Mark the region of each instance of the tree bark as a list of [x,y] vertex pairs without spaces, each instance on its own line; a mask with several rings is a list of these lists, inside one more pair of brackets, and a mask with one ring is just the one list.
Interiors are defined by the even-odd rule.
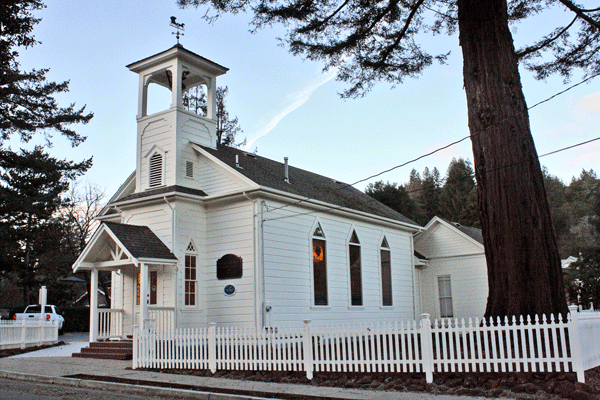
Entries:
[[468,118],[474,156],[474,164],[478,188],[478,205],[482,226],[488,273],[489,295],[485,317],[560,313],[566,315],[567,311],[560,260],[544,186],[542,173],[530,129],[527,107],[522,90],[517,60],[508,24],[506,0],[458,0],[459,39],[463,55],[463,75],[468,107]]

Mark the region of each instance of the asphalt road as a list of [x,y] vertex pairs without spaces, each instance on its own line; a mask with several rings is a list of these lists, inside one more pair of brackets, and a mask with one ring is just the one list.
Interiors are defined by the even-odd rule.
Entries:
[[0,378],[0,400],[101,400],[134,400],[157,399],[177,399],[173,397],[152,397],[120,393],[112,391],[78,388],[53,384],[43,384]]

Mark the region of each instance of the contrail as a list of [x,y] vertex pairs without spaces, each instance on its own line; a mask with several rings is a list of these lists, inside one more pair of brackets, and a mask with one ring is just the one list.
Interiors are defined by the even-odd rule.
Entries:
[[336,71],[332,71],[323,77],[323,79],[308,87],[296,95],[291,104],[289,105],[283,110],[269,121],[269,123],[260,130],[253,138],[248,141],[244,147],[244,151],[250,149],[256,140],[266,135],[277,126],[280,121],[293,111],[300,107],[309,99],[313,92],[336,76]]

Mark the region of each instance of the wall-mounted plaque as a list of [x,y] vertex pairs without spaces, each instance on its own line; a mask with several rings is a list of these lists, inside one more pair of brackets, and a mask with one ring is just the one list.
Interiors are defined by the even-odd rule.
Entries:
[[227,254],[220,258],[217,262],[217,277],[219,280],[230,279],[237,279],[242,277],[243,273],[243,262],[242,258],[233,254]]
[[230,296],[234,295],[236,291],[236,290],[235,286],[230,284],[225,286],[224,291],[225,295]]

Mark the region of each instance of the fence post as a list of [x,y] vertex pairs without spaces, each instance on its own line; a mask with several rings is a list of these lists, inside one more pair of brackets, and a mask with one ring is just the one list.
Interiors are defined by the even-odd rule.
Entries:
[[26,321],[27,320],[23,319],[21,321],[22,328],[21,333],[21,347],[23,350],[26,346]]
[[421,343],[422,359],[423,371],[426,376],[426,383],[433,383],[433,355],[431,331],[431,322],[429,318],[430,314],[426,313],[420,314],[421,320],[421,331],[420,338]]
[[313,358],[312,335],[310,325],[311,320],[304,320],[303,346],[304,367],[306,372],[307,379],[313,379]]
[[133,326],[133,354],[132,369],[137,369],[138,367],[138,363],[139,351],[138,349],[140,337],[139,339],[139,330],[137,326]]
[[216,358],[217,354],[216,341],[216,323],[213,322],[209,323],[208,336],[208,344],[209,368],[212,373],[215,373],[217,369],[216,366]]
[[570,320],[568,324],[569,340],[569,346],[571,350],[571,353],[573,368],[577,374],[577,380],[583,383],[585,382],[584,371],[581,348],[581,341],[579,327],[579,316],[577,311],[578,307],[576,305],[572,305],[567,308],[569,308]]

